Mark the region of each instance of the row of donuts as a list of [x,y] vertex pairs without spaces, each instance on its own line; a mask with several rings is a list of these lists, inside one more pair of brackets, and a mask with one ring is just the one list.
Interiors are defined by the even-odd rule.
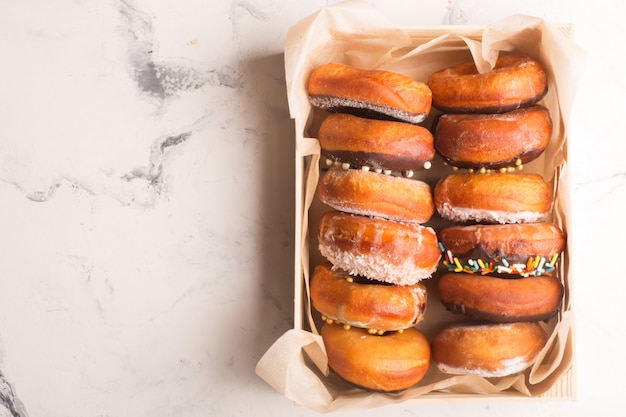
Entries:
[[[324,321],[321,332],[331,369],[352,384],[371,390],[394,391],[410,387],[422,379],[430,364],[430,342],[415,326],[424,319],[428,292],[421,281],[430,277],[439,265],[441,255],[435,230],[422,225],[429,221],[435,210],[430,185],[414,177],[416,172],[429,168],[435,153],[431,131],[419,125],[430,112],[432,100],[430,89],[423,83],[399,74],[377,71],[363,71],[345,65],[328,64],[315,69],[309,80],[308,89],[312,104],[330,112],[320,124],[318,135],[323,156],[327,158],[327,169],[320,179],[318,194],[321,201],[334,209],[321,216],[318,232],[319,250],[328,261],[315,268],[310,280],[310,295],[313,307],[321,313]],[[381,101],[362,99],[385,96],[395,98],[394,105],[381,105]],[[385,357],[394,357],[384,366],[380,365]]]
[[[504,376],[521,372],[531,365],[547,341],[547,334],[538,322],[547,320],[557,313],[565,290],[562,284],[552,273],[564,245],[563,233],[556,224],[545,221],[553,206],[552,188],[540,175],[520,173],[525,164],[537,158],[545,149],[552,134],[552,122],[548,109],[537,103],[547,94],[547,77],[540,63],[528,56],[502,55],[493,70],[483,74],[481,97],[468,95],[467,63],[456,65],[431,75],[428,82],[437,108],[444,112],[435,119],[432,127],[437,151],[453,170],[468,169],[466,174],[453,173],[440,180],[433,191],[437,210],[444,219],[454,224],[437,232],[447,272],[439,277],[438,288],[440,298],[445,307],[453,313],[466,315],[471,321],[446,327],[432,339],[432,359],[441,371],[453,374],[474,374],[486,377]],[[484,360],[486,345],[502,348],[519,347],[514,360]],[[507,73],[507,89],[500,88],[503,71]]]

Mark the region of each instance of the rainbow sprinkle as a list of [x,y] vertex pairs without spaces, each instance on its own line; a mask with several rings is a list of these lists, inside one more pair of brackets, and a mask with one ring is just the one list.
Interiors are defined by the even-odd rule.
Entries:
[[443,264],[447,267],[449,272],[460,272],[485,275],[492,273],[519,275],[524,277],[546,275],[552,275],[559,257],[558,253],[553,254],[549,260],[545,257],[537,255],[529,257],[526,263],[517,263],[511,264],[504,258],[497,264],[480,259],[472,259],[462,260],[452,254],[450,250],[446,250],[444,246],[439,241],[439,247],[443,255]]

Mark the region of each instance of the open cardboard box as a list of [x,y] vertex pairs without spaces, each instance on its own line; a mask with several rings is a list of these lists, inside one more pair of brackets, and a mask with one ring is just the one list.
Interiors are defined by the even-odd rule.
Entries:
[[[281,394],[299,404],[320,412],[377,407],[388,403],[434,398],[536,397],[574,399],[574,324],[572,294],[573,280],[572,241],[569,237],[556,272],[566,289],[559,315],[543,324],[550,335],[549,341],[535,364],[523,374],[487,379],[471,375],[457,376],[443,374],[432,364],[424,379],[414,387],[398,393],[369,392],[350,385],[328,369],[323,343],[319,335],[320,315],[311,308],[308,292],[309,274],[316,265],[324,261],[317,248],[317,226],[321,213],[330,209],[317,200],[316,189],[321,169],[319,144],[315,136],[324,112],[311,106],[306,91],[306,82],[311,71],[319,65],[329,62],[342,62],[359,68],[391,70],[425,82],[431,73],[464,60],[473,59],[481,72],[491,68],[500,52],[517,52],[529,55],[543,63],[549,78],[549,91],[541,103],[549,108],[553,123],[553,132],[549,145],[541,157],[525,166],[524,171],[539,173],[554,186],[555,198],[552,220],[559,225],[567,236],[571,228],[571,184],[567,150],[568,126],[574,96],[585,58],[584,52],[572,42],[572,27],[568,25],[551,25],[537,18],[526,16],[513,16],[485,27],[468,26],[394,27],[369,4],[355,0],[349,0],[324,9],[304,19],[290,29],[285,46],[286,83],[291,116],[295,120],[296,167],[295,299],[294,327],[273,344],[256,366],[256,373]],[[416,326],[430,339],[446,325],[468,319],[445,310],[437,296],[436,281],[446,268],[442,266],[427,283],[428,301],[425,319]],[[451,172],[437,156],[430,170],[417,172],[416,177],[434,186],[438,179]],[[446,223],[435,214],[427,225],[437,229]],[[428,119],[420,125],[429,127],[438,110],[433,109]]]

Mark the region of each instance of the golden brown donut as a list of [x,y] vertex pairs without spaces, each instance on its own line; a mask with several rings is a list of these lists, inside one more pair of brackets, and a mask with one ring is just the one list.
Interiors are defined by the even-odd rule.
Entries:
[[336,267],[345,270],[351,275],[361,275],[367,278],[399,285],[412,285],[425,278],[429,278],[436,269],[441,256],[435,232],[432,228],[414,224],[408,224],[377,218],[353,215],[337,211],[325,212],[321,217],[318,231],[319,249],[322,255]]
[[343,324],[367,329],[372,333],[377,333],[381,334],[386,331],[404,330],[415,325],[423,319],[426,306],[427,295],[425,286],[421,283],[405,286],[391,285],[351,276],[345,272],[338,269],[333,269],[329,261],[315,267],[310,279],[310,297],[315,309],[323,315],[323,319],[338,322]]
[[533,276],[551,273],[555,267],[560,253],[564,250],[565,240],[563,232],[556,224],[549,222],[538,223],[450,226],[437,231],[440,246],[444,254],[444,265],[451,271],[484,274],[488,273],[507,274],[526,276]]
[[519,322],[517,323],[463,324],[453,325],[443,330],[433,338],[431,345],[432,358],[439,370],[445,373],[458,375],[473,374],[485,377],[500,377],[518,373],[531,366],[547,341],[547,334],[537,322]]
[[547,92],[548,87],[546,74],[542,66],[538,61],[527,56],[519,55],[501,55],[497,60],[494,68],[487,72],[479,74],[473,60],[457,64],[434,73],[429,77],[428,84],[432,93],[432,105],[446,113],[498,113],[510,111],[537,103]]
[[440,277],[438,283],[439,294],[443,304],[449,311],[466,315],[481,320],[486,320],[494,322],[513,322],[546,320],[554,316],[557,312],[563,296],[564,288],[558,278],[550,276],[537,276],[522,278],[502,278],[491,276],[460,273],[447,273]]
[[329,115],[321,123],[318,134],[322,154],[331,161],[343,163],[350,167],[365,167],[374,170],[404,171],[409,172],[429,168],[435,153],[433,142],[433,137],[430,131],[424,127],[400,122],[368,119],[342,113]]
[[518,223],[535,222],[545,219],[552,209],[553,197],[551,186],[539,175],[528,173],[494,173],[490,174],[451,174],[439,180],[434,189],[434,200],[436,209],[443,218],[458,222],[471,221],[493,223]]
[[431,91],[425,83],[414,80],[405,75],[388,71],[359,69],[344,64],[330,63],[319,66],[312,72],[308,81],[307,90],[312,105],[333,112],[353,113],[365,117],[391,119],[416,124],[422,122],[430,111],[432,100]]
[[318,196],[322,202],[338,210],[360,215],[380,217],[392,220],[413,223],[426,223],[434,213],[434,205],[430,186],[422,181],[352,169],[345,170],[337,167],[332,167],[323,175],[318,186]]
[[327,353],[329,367],[345,380],[357,386],[370,390],[390,392],[406,389],[418,383],[428,370],[430,362],[430,347],[427,339],[421,332],[414,328],[409,328],[402,332],[389,332],[381,336],[369,334],[367,330],[353,327],[348,330],[337,324],[326,324],[322,327],[321,334]]
[[539,105],[500,114],[442,114],[437,120],[434,129],[434,140],[435,148],[448,164],[459,168],[478,169],[488,169],[519,168],[541,155],[549,142],[552,130],[552,122],[547,108]]

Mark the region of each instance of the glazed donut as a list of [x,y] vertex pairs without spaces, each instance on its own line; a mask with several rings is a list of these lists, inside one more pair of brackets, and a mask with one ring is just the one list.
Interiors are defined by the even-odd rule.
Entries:
[[445,373],[458,375],[471,374],[487,377],[501,377],[521,372],[532,365],[547,342],[547,334],[537,322],[519,322],[517,323],[501,323],[479,324],[466,323],[453,325],[443,330],[434,337],[431,344],[432,358],[439,370]]
[[540,276],[524,278],[500,278],[491,276],[460,273],[447,273],[440,277],[438,283],[439,294],[443,304],[449,311],[466,315],[481,320],[486,320],[494,322],[514,322],[546,320],[556,315],[565,290],[558,278],[550,276]]
[[352,169],[345,170],[335,167],[329,169],[322,177],[318,186],[318,196],[322,202],[338,210],[359,215],[380,217],[392,220],[413,223],[426,223],[434,213],[434,205],[430,186],[422,181]]
[[437,118],[434,128],[434,144],[436,150],[448,164],[459,168],[478,169],[498,169],[502,172],[520,167],[541,155],[549,142],[552,130],[552,122],[547,108],[539,105],[517,110],[502,114],[442,114]]
[[442,111],[449,113],[501,113],[532,105],[544,97],[548,90],[547,76],[541,64],[537,61],[527,56],[519,55],[500,55],[492,70],[479,74],[474,61],[469,61],[458,64],[434,73],[429,77],[428,84],[432,93],[432,105]]
[[414,328],[409,328],[402,332],[389,332],[382,336],[369,334],[367,330],[354,327],[348,330],[337,324],[324,324],[321,333],[327,354],[329,367],[345,380],[356,386],[370,390],[389,392],[402,390],[411,387],[420,381],[428,370],[430,363],[430,347],[427,339],[421,332]]
[[431,109],[432,97],[431,91],[425,83],[413,79],[405,75],[387,71],[358,69],[344,64],[330,63],[319,66],[312,72],[308,81],[307,90],[312,105],[332,112],[353,113],[364,117],[397,120],[414,124],[422,122],[427,116]]
[[325,321],[342,323],[347,327],[353,326],[367,329],[372,333],[382,334],[386,331],[404,330],[415,325],[423,319],[426,306],[427,292],[422,283],[406,286],[391,285],[351,276],[345,272],[334,268],[328,261],[315,267],[310,279],[310,298],[315,309],[322,314]]
[[353,215],[337,211],[325,212],[321,217],[318,231],[319,249],[322,255],[336,267],[346,271],[351,275],[361,275],[367,278],[399,285],[412,285],[425,278],[429,278],[436,269],[441,256],[436,234],[432,228],[414,224],[408,224],[377,218]]
[[535,222],[545,219],[551,210],[553,202],[552,188],[539,174],[509,173],[493,173],[491,174],[451,174],[439,180],[434,189],[434,199],[436,210],[445,219],[458,222],[471,221],[493,223],[516,223]]
[[485,225],[451,226],[442,229],[437,232],[444,259],[443,263],[450,271],[483,274],[493,273],[500,274],[509,274],[525,276],[533,276],[551,273],[554,269],[559,256],[564,249],[565,239],[563,232],[556,224],[549,222],[537,223]]
[[400,122],[368,119],[341,113],[330,115],[323,120],[319,128],[318,135],[322,155],[334,162],[345,164],[345,167],[362,167],[380,172],[386,171],[403,171],[407,177],[413,171],[430,167],[435,154],[432,133],[424,127]]

